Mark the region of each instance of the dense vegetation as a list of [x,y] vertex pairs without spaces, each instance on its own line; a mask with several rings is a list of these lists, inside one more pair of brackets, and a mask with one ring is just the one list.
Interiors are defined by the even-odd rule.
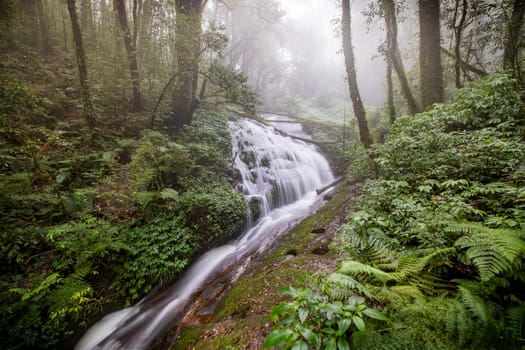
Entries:
[[74,331],[91,323],[110,304],[130,304],[160,283],[170,281],[182,271],[196,254],[219,242],[235,236],[244,227],[246,206],[244,198],[230,186],[236,179],[231,167],[231,144],[227,118],[219,113],[202,109],[196,112],[193,123],[174,137],[152,130],[140,131],[146,120],[142,115],[129,115],[137,120],[125,122],[114,115],[100,123],[94,140],[82,120],[78,96],[68,83],[69,75],[63,69],[53,82],[50,70],[55,69],[59,56],[42,64],[28,51],[22,60],[19,54],[6,55],[0,74],[0,155],[2,174],[0,179],[1,243],[1,325],[0,345],[3,349],[38,348],[55,348]]
[[343,349],[391,349],[523,348],[525,329],[525,273],[523,262],[525,255],[525,199],[524,182],[525,126],[523,96],[518,84],[507,76],[495,75],[472,84],[458,91],[453,103],[435,105],[431,110],[413,117],[403,117],[396,121],[383,144],[375,147],[372,154],[379,173],[379,177],[367,181],[360,209],[351,216],[339,242],[349,256],[333,274],[311,281],[309,287],[291,288],[286,292],[291,300],[276,307],[271,315],[278,325],[266,340],[266,347],[281,344],[284,348],[305,349],[312,348]]

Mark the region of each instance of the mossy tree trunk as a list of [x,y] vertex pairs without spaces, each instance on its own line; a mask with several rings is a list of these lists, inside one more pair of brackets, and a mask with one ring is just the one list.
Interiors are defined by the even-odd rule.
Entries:
[[366,114],[360,95],[357,83],[354,56],[352,45],[351,32],[351,23],[350,0],[342,0],[342,25],[343,47],[349,89],[354,111],[358,124],[361,142],[365,148],[369,149],[373,142],[367,123]]

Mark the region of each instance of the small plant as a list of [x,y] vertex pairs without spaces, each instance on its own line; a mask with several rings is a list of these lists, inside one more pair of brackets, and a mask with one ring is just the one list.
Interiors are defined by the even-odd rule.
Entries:
[[272,321],[277,322],[277,326],[268,336],[262,348],[267,348],[280,345],[283,349],[350,349],[349,340],[353,332],[366,331],[365,317],[382,321],[387,321],[386,317],[380,312],[372,308],[368,308],[364,302],[364,298],[352,296],[345,300],[332,300],[324,293],[306,287],[300,288],[290,287],[283,291],[284,295],[291,297],[291,301],[281,303],[271,311]]

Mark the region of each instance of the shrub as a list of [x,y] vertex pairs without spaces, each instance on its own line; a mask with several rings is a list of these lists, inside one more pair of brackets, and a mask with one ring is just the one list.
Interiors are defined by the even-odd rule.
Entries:
[[186,221],[186,225],[197,235],[201,246],[206,247],[210,247],[219,242],[231,239],[240,233],[244,227],[246,220],[246,214],[247,206],[244,197],[239,193],[229,188],[221,186],[211,186],[207,188],[200,187],[187,192],[182,195],[180,201],[180,209]]

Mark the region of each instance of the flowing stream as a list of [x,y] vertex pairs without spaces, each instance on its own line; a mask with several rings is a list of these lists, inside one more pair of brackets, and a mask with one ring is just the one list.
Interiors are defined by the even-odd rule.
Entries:
[[[311,214],[322,204],[322,200],[315,190],[333,181],[333,176],[327,161],[312,145],[293,139],[275,131],[274,127],[245,119],[241,119],[230,124],[233,146],[234,164],[242,176],[242,188],[250,207],[247,228],[237,241],[210,250],[195,261],[178,281],[166,288],[151,293],[134,306],[108,315],[89,329],[76,346],[74,350],[109,349],[146,349],[183,319],[195,297],[220,276],[236,267],[239,271],[243,263],[256,253],[261,253],[271,245],[277,237],[287,231],[302,219]],[[269,121],[280,121],[274,125],[280,130],[306,138],[299,123],[283,122],[284,118],[273,115],[263,115]]]

